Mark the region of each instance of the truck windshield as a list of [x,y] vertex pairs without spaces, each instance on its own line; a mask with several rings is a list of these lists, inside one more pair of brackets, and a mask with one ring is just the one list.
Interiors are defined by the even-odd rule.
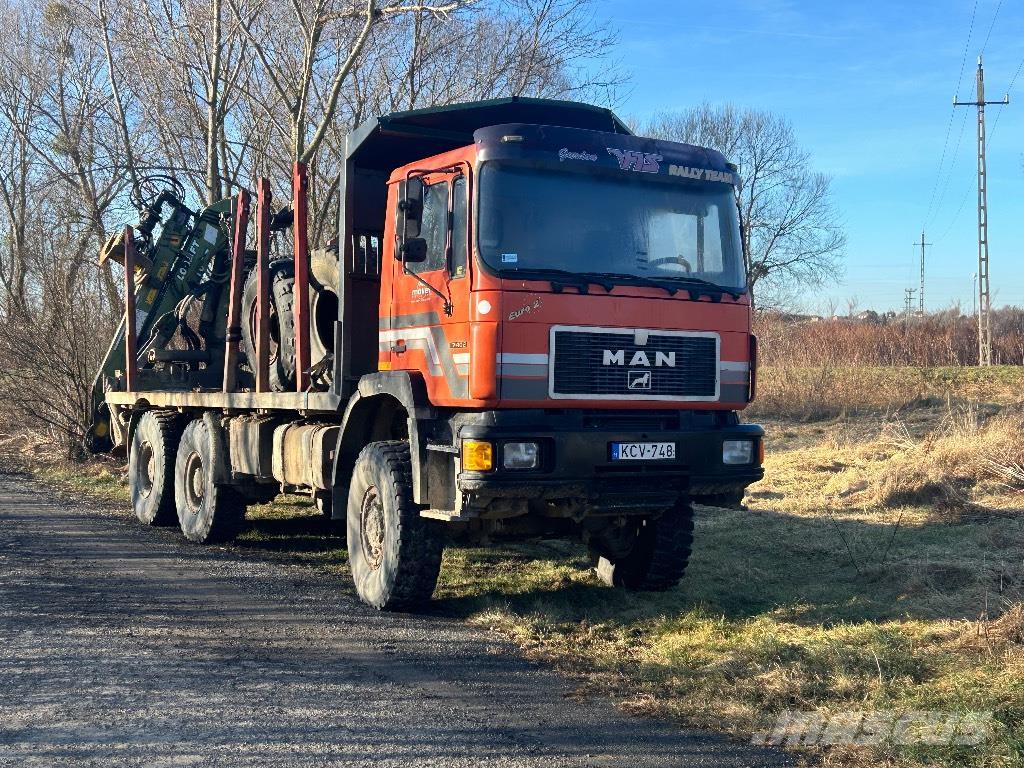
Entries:
[[676,183],[514,166],[490,162],[481,170],[478,245],[481,257],[488,266],[502,272],[556,269],[574,273],[624,275],[660,280],[702,280],[733,290],[745,289],[737,211],[732,188],[726,184],[680,180]]

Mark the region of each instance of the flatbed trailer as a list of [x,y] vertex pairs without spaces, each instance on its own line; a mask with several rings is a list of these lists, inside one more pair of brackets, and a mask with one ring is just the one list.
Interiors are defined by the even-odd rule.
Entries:
[[[172,189],[150,196],[141,224],[108,247],[106,256],[124,261],[126,277],[126,317],[97,378],[91,447],[127,451],[133,508],[147,525],[179,525],[187,538],[201,544],[230,539],[243,523],[246,505],[285,492],[307,493],[323,513],[344,524],[353,576],[360,598],[377,608],[408,609],[430,598],[447,541],[578,535],[592,551],[599,576],[610,585],[635,589],[671,589],[683,575],[691,549],[694,502],[737,503],[747,485],[762,478],[763,430],[738,418],[756,392],[756,356],[733,190],[737,170],[714,150],[637,137],[609,110],[568,102],[512,98],[382,116],[355,130],[347,141],[337,236],[328,249],[308,249],[304,168],[295,167],[291,210],[274,212],[265,179],[255,192],[255,248],[247,250],[250,192],[191,213]],[[293,258],[272,263],[268,252],[271,233],[291,229]]]
[[327,392],[276,392],[256,393],[252,392],[230,393],[219,391],[182,391],[155,390],[138,392],[109,392],[105,401],[112,406],[143,410],[149,408],[169,408],[185,410],[196,410],[213,409],[228,411],[294,411],[301,414],[336,414],[341,411],[344,401],[339,395]]

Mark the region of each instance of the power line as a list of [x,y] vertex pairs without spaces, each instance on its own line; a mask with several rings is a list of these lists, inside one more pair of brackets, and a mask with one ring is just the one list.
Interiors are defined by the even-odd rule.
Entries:
[[[954,104],[950,114],[942,154],[940,158],[939,171],[933,186],[925,219],[927,224],[933,210],[937,216],[943,202],[959,158],[959,151],[967,121],[965,114],[952,155],[952,160],[944,183],[937,199],[935,193],[941,180],[955,108]],[[956,89],[957,95],[961,86],[968,51],[976,18],[977,2],[974,2],[968,34],[965,44]],[[999,0],[993,15],[979,54],[984,55],[1004,0]],[[990,142],[1001,114],[999,112],[989,136]],[[1012,91],[1012,86],[1021,69],[1019,66],[1017,72],[1013,78],[1007,92]],[[957,216],[961,212],[966,201],[966,195],[958,209]],[[1024,59],[1020,64],[1024,67]],[[946,233],[952,225],[952,221]]]
[[1003,0],[999,0],[983,44],[981,49],[981,53],[983,56],[989,40],[1000,11]]
[[[927,224],[932,210],[936,191],[942,176],[942,172],[948,147],[949,138],[956,107],[952,107],[947,124],[946,134],[935,181],[931,193],[924,223]],[[972,10],[968,35],[965,41],[961,64],[958,76],[956,90],[958,94],[962,80],[966,63],[967,54],[972,36],[975,22],[978,0],[975,0]]]
[[961,214],[971,193],[969,191],[965,193],[957,210],[953,217],[951,218],[947,227],[939,237],[937,242],[943,241],[953,228],[957,222],[960,214]]
[[904,288],[905,297],[904,295],[905,319],[908,324],[912,315],[913,296],[917,289],[909,288]]
[[[1006,91],[1007,98],[1015,83],[1021,72],[1024,67],[1024,59],[1023,57],[1012,77]],[[989,142],[994,135],[999,124],[999,122],[1002,112],[997,113],[996,120],[994,121],[992,130],[989,136]]]
[[[959,151],[966,128],[969,116],[965,113],[952,155],[952,159],[940,194],[935,206],[935,212],[938,213],[944,200],[954,173],[954,171],[959,161]],[[955,113],[955,105],[952,108]]]

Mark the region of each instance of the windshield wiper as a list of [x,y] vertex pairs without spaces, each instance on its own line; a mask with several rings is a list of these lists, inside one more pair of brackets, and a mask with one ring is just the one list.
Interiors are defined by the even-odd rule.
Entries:
[[687,290],[694,299],[705,295],[715,301],[720,300],[723,294],[728,294],[736,300],[742,293],[699,278],[682,276],[658,277],[646,276],[627,273],[603,272],[575,272],[554,268],[499,269],[498,275],[504,278],[537,279],[550,281],[557,293],[566,285],[578,288],[581,293],[588,293],[588,285],[598,285],[608,293],[617,285],[631,285],[664,289],[671,297],[681,290]]
[[614,286],[614,282],[606,279],[604,275],[597,275],[590,273],[581,273],[555,268],[528,268],[524,269],[504,269],[498,271],[499,277],[506,278],[529,280],[544,280],[550,282],[556,293],[560,292],[566,286],[576,287],[581,293],[587,294],[590,285],[598,285],[607,292],[611,291]]
[[680,287],[661,279],[639,275],[624,273],[603,272],[599,273],[587,273],[588,275],[595,274],[599,274],[601,278],[606,278],[620,285],[624,284],[645,287],[649,287],[660,288],[667,291],[669,295],[673,295],[679,291]]
[[702,288],[706,291],[689,291],[692,293],[696,293],[697,297],[701,295],[710,295],[713,299],[712,292],[720,298],[722,294],[727,294],[738,300],[744,291],[732,288],[699,278],[687,276],[670,276],[661,279],[685,286],[692,286],[699,289]]
[[603,272],[598,274],[620,284],[655,287],[666,290],[669,294],[674,296],[679,290],[687,290],[691,297],[697,299],[705,295],[718,302],[723,294],[728,294],[734,298],[739,298],[740,293],[732,289],[696,277],[676,276],[657,277],[623,273],[615,273]]

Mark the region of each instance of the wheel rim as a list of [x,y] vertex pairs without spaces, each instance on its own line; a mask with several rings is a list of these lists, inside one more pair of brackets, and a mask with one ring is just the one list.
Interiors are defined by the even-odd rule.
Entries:
[[139,485],[139,490],[142,497],[147,499],[151,494],[155,485],[156,463],[156,459],[155,452],[152,445],[148,441],[144,441],[139,447],[139,466],[141,475]]
[[383,559],[385,522],[384,517],[384,508],[376,487],[370,486],[364,495],[360,510],[360,536],[363,555],[366,562],[372,571],[379,570]]
[[205,475],[201,458],[198,453],[194,452],[188,456],[185,471],[185,493],[187,502],[191,511],[196,512],[201,508],[205,493]]

